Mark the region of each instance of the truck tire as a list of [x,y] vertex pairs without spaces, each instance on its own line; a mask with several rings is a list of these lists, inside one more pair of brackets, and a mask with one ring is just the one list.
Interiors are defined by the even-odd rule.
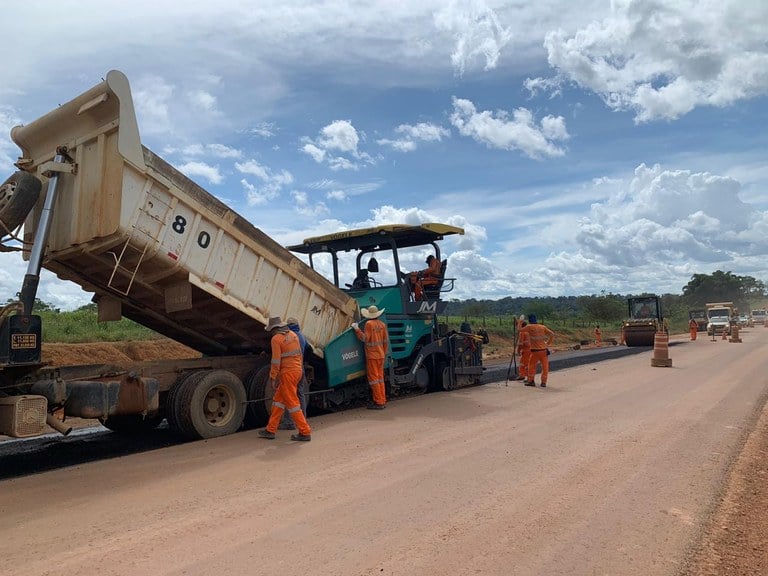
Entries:
[[234,433],[242,427],[246,406],[246,392],[240,379],[232,373],[224,370],[203,371],[200,378],[192,377],[184,381],[178,393],[177,402],[179,427],[184,435],[191,439],[202,439],[218,437]]
[[10,233],[23,223],[25,219],[38,200],[42,184],[38,178],[24,171],[17,171],[7,179],[0,186],[0,237]]
[[125,435],[136,435],[146,433],[154,430],[163,421],[163,416],[159,414],[149,415],[145,416],[141,414],[130,414],[128,415],[117,415],[106,418],[99,418],[100,423],[105,427],[118,434]]
[[180,405],[180,392],[185,383],[191,379],[199,380],[203,376],[204,372],[200,371],[187,372],[181,375],[170,389],[166,397],[164,408],[165,417],[171,431],[177,434],[184,435],[179,423]]
[[246,424],[251,427],[264,427],[268,421],[271,412],[272,400],[275,391],[274,387],[269,385],[269,376],[270,366],[266,365],[252,371],[246,378],[247,396],[248,402],[246,412]]

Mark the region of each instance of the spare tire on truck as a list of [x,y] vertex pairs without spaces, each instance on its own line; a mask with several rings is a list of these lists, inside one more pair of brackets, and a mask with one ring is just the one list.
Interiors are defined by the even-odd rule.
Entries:
[[17,171],[3,182],[0,186],[0,236],[8,234],[22,224],[36,203],[40,195],[42,184],[38,178],[24,171]]

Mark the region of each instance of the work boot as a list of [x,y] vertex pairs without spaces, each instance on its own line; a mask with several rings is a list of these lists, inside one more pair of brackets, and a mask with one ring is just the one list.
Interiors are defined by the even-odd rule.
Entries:
[[298,434],[294,434],[293,436],[292,434],[290,440],[295,441],[301,441],[306,442],[311,441],[311,435]]
[[265,429],[262,429],[257,432],[258,437],[266,439],[274,440],[276,438],[276,434]]
[[547,383],[546,382],[542,382],[540,385],[542,388],[547,387]]
[[519,381],[523,381],[526,380],[526,377],[521,375],[521,376],[516,377],[515,380]]
[[381,405],[377,404],[373,403],[375,404],[369,404],[366,408],[369,410],[383,410],[385,409],[385,405]]
[[533,381],[526,380],[524,384],[526,386],[535,386],[535,382]]

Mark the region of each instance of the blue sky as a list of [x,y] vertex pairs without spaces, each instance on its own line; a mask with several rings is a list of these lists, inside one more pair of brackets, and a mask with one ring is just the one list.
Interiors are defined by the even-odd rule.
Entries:
[[[465,227],[466,235],[444,242],[457,298],[681,291],[692,275],[722,269],[768,281],[768,131],[768,3],[761,0],[603,0],[518,2],[485,0],[213,2],[139,1],[119,5],[83,0],[76,11],[39,0],[3,7],[7,22],[25,22],[34,13],[34,26],[10,26],[3,34],[10,51],[0,64],[0,174],[11,175],[18,150],[9,137],[10,127],[33,120],[99,82],[111,68],[125,72],[131,83],[143,143],[285,246],[328,231],[387,223],[439,221]],[[38,297],[65,309],[88,302],[91,295],[45,274]],[[0,253],[0,300],[19,291],[26,265],[17,255]]]

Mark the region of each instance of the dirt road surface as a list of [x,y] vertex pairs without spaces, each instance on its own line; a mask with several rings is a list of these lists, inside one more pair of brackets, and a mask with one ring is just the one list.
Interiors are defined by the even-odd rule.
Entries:
[[[748,433],[755,428],[768,432],[768,418],[760,419],[768,393],[768,330],[743,332],[741,344],[703,340],[670,347],[673,368],[650,368],[650,353],[554,372],[546,389],[502,383],[391,402],[386,412],[358,410],[312,418],[313,442],[292,444],[284,431],[276,441],[257,439],[255,431],[51,471],[0,482],[0,541],[2,574],[15,575],[310,575],[591,575],[766,574],[766,523],[739,539],[748,507],[755,504],[768,477],[765,460],[751,459],[758,467],[739,470],[742,449],[760,452],[764,445]],[[723,548],[730,543],[751,548],[723,563]],[[728,475],[734,465],[741,478]]]

